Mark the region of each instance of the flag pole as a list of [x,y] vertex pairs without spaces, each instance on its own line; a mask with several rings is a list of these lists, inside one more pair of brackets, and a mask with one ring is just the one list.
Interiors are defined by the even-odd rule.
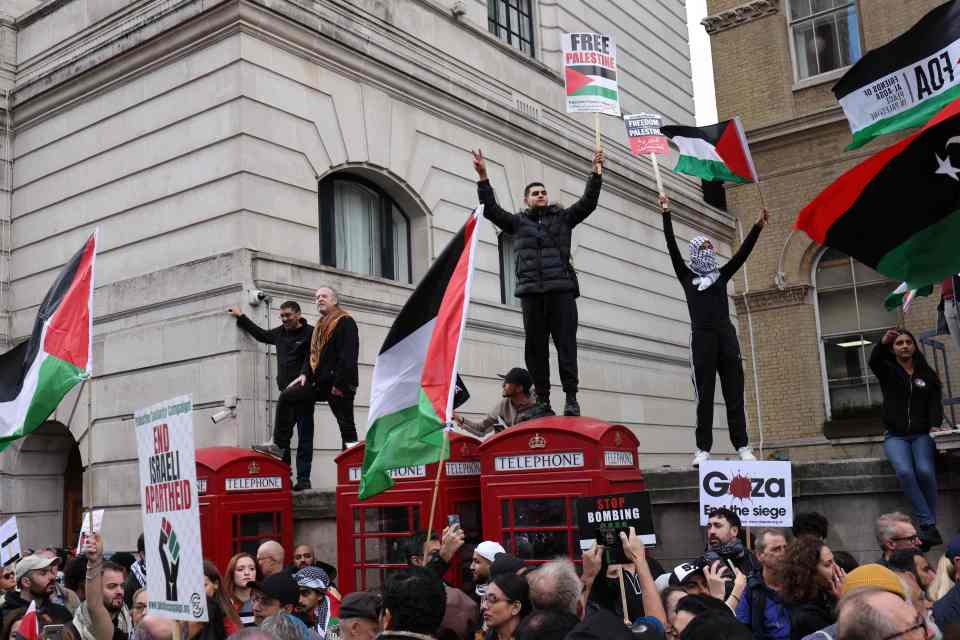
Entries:
[[629,614],[624,582],[623,569],[622,565],[618,567],[618,576],[624,622],[627,624],[632,624],[629,618]]
[[436,506],[438,494],[441,475],[445,462],[445,454],[448,443],[448,433],[445,427],[442,432],[442,436],[441,455],[438,461],[438,468],[435,476],[427,533],[425,544],[430,541],[433,530],[433,526]]
[[760,181],[758,178],[756,182],[755,182],[757,189],[761,206],[761,209],[766,209],[766,207],[762,190]]
[[[595,145],[595,151],[600,151],[601,149],[600,129],[599,120],[599,112],[594,112]],[[602,164],[599,168],[599,172],[598,175],[602,175],[603,169]]]
[[653,171],[659,196],[665,196],[665,193],[663,185],[662,178],[660,172],[656,153],[650,152],[650,158],[652,163]]

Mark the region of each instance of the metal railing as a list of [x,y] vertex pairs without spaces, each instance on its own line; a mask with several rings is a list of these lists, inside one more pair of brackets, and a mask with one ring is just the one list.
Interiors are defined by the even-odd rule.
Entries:
[[[960,397],[953,396],[949,363],[947,356],[947,350],[941,335],[937,334],[937,328],[919,333],[918,338],[921,344],[921,348],[926,356],[926,347],[931,348],[933,358],[928,358],[938,376],[945,384],[946,393],[944,394],[943,405],[949,409],[951,425],[957,425],[956,412],[956,406],[960,405]],[[941,372],[941,360],[942,362],[943,372]],[[951,339],[948,334],[945,339]]]

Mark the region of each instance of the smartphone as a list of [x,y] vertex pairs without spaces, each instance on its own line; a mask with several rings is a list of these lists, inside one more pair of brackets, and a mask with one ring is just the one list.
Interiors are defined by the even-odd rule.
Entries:
[[451,514],[447,516],[448,526],[455,526],[461,529],[461,522],[459,514]]
[[60,640],[64,639],[64,625],[60,624],[49,624],[43,627],[42,635],[43,639]]

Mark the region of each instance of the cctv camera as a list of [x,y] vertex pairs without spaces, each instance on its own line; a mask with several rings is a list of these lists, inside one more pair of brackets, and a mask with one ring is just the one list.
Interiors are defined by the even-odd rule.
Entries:
[[247,290],[247,295],[248,303],[252,306],[258,306],[263,300],[270,301],[270,296],[262,290],[256,289]]
[[212,415],[211,419],[214,424],[218,424],[223,421],[235,415],[232,409],[224,409],[217,412]]

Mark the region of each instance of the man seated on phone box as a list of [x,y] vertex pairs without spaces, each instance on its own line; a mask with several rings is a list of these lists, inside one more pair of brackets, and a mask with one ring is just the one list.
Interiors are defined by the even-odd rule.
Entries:
[[481,438],[527,420],[555,414],[547,405],[538,402],[531,397],[532,377],[527,370],[517,367],[510,370],[507,374],[498,376],[502,379],[502,400],[480,421],[470,420],[455,412],[454,419],[456,423],[470,433]]
[[67,624],[74,617],[67,608],[52,601],[52,596],[55,592],[57,572],[55,559],[36,555],[30,555],[23,558],[16,564],[15,573],[16,585],[15,590],[8,591],[5,595],[3,606],[0,610],[5,628],[16,617],[27,610],[31,602],[35,601],[38,615],[38,622],[41,629],[48,624]]

